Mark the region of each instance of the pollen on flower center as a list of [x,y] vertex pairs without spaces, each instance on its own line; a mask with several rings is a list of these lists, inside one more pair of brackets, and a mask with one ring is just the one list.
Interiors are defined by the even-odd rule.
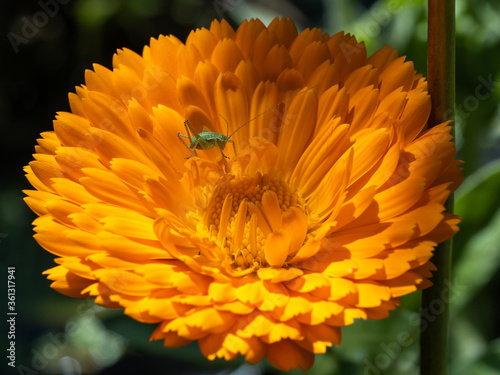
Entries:
[[294,207],[301,209],[302,205],[299,195],[295,192],[283,181],[259,173],[253,177],[244,177],[238,180],[233,179],[222,182],[215,188],[205,217],[211,238],[217,242],[223,250],[233,261],[234,266],[243,268],[268,266],[270,262],[266,261],[265,250],[266,238],[276,230],[281,230],[282,222],[282,214]]

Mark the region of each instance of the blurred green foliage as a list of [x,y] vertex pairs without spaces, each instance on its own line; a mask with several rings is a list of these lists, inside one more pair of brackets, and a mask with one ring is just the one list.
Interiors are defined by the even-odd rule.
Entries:
[[[1,43],[0,136],[4,163],[0,196],[0,247],[2,251],[2,271],[7,265],[16,266],[18,323],[17,328],[17,363],[41,373],[81,373],[113,374],[122,373],[273,374],[280,373],[265,364],[250,367],[241,360],[230,362],[205,360],[195,345],[177,349],[164,349],[160,343],[147,343],[154,327],[125,318],[121,311],[102,309],[90,302],[71,299],[53,292],[41,272],[53,265],[53,255],[41,250],[32,238],[31,223],[35,217],[23,203],[21,189],[30,187],[23,177],[22,166],[29,162],[38,133],[51,129],[51,121],[56,111],[68,110],[67,93],[83,82],[84,71],[99,63],[109,67],[115,49],[125,47],[140,52],[149,39],[160,34],[173,34],[183,41],[193,28],[209,26],[212,19],[224,17],[236,27],[244,18],[259,17],[265,22],[282,15],[293,17],[299,28],[318,27],[332,34],[342,30],[352,33],[365,42],[370,54],[387,43],[414,62],[418,72],[426,73],[426,4],[425,0],[331,1],[284,0],[272,2],[244,0],[187,1],[175,0],[74,0],[62,2],[45,23],[18,45],[6,36]],[[459,158],[463,160],[465,181],[456,194],[456,213],[464,218],[454,242],[454,273],[449,292],[452,308],[450,375],[472,374],[479,375],[500,374],[500,300],[498,296],[500,284],[500,149],[499,145],[500,131],[500,3],[495,0],[458,0],[457,5],[457,29],[456,136]],[[343,344],[318,357],[309,374],[418,374],[418,327],[419,293],[404,297],[402,306],[387,319],[379,321],[361,321],[343,329]],[[4,1],[1,18],[4,37],[12,32],[20,35],[26,19],[31,20],[42,9],[38,2]],[[56,347],[65,345],[49,361],[45,351],[52,345]]]

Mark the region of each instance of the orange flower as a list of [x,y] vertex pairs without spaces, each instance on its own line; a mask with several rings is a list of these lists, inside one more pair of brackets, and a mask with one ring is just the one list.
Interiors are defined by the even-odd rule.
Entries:
[[[71,113],[59,113],[52,132],[43,133],[26,174],[36,191],[28,191],[27,203],[40,217],[34,221],[37,243],[57,256],[58,266],[46,271],[54,289],[71,297],[94,298],[99,305],[125,308],[125,314],[144,323],[159,323],[151,339],[162,340],[167,347],[178,347],[197,340],[203,354],[210,359],[220,357],[229,360],[241,355],[252,364],[266,357],[275,367],[285,370],[313,365],[314,355],[341,341],[340,327],[352,324],[355,318],[376,319],[386,318],[402,296],[429,286],[433,266],[430,261],[435,245],[455,234],[459,218],[444,212],[443,203],[462,180],[448,123],[427,127],[430,105],[425,79],[388,46],[367,58],[364,44],[343,33],[330,36],[316,29],[297,32],[292,20],[276,19],[267,28],[258,20],[245,21],[235,32],[225,21],[192,32],[184,44],[173,36],[154,38],[141,56],[129,50],[120,50],[113,58],[113,71],[97,65],[85,75],[86,84],[70,95]],[[247,122],[233,137],[237,153],[227,146],[224,158],[217,146],[187,159],[191,152],[177,139],[178,132],[185,133],[185,118],[199,134],[204,129],[226,135]]]

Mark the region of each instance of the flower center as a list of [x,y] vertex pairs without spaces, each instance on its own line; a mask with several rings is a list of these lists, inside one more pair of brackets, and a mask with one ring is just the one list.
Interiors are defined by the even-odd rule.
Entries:
[[233,261],[233,266],[243,268],[269,266],[264,251],[267,237],[282,225],[282,214],[294,206],[302,209],[303,203],[298,194],[294,191],[283,181],[259,173],[254,177],[244,177],[238,180],[233,179],[220,181],[215,188],[206,212],[205,221],[211,237]]

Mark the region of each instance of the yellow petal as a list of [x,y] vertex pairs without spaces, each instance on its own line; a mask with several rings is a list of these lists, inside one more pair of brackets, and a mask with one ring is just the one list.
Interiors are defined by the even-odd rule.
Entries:
[[74,274],[62,266],[58,266],[45,271],[44,270],[44,274],[49,274],[48,279],[54,281],[51,285],[52,288],[56,290],[60,293],[70,297],[77,298],[87,298],[87,296],[81,293],[82,290],[93,282],[84,278],[82,278]]
[[291,238],[289,234],[280,230],[276,230],[267,236],[265,246],[265,256],[266,260],[271,266],[280,267],[283,265],[288,255],[290,250]]

